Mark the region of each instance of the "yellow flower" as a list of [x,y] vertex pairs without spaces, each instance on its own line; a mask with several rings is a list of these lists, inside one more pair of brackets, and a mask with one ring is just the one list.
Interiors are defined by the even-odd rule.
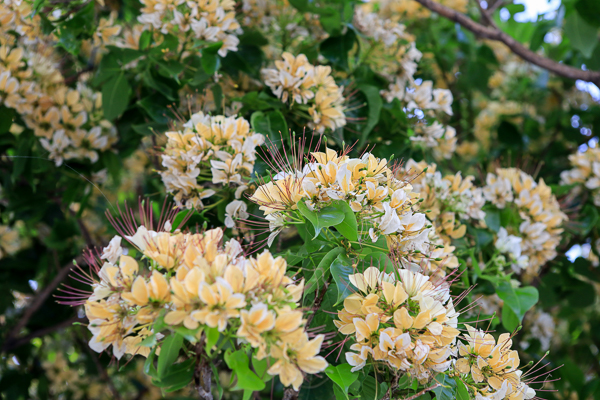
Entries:
[[200,285],[199,292],[199,296],[201,300],[205,305],[203,309],[193,312],[190,316],[200,323],[204,323],[210,327],[217,327],[220,332],[224,331],[227,326],[227,320],[233,317],[238,317],[240,313],[239,309],[245,306],[246,303],[244,295],[239,293],[233,293],[232,289],[228,282],[219,276],[213,285],[209,285],[203,282]]

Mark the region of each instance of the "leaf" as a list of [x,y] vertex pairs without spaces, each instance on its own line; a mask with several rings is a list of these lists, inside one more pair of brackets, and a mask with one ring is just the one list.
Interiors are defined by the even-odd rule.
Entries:
[[367,100],[368,108],[367,120],[366,123],[362,129],[360,143],[357,148],[361,148],[366,141],[369,134],[379,121],[381,110],[383,106],[383,101],[378,88],[375,86],[363,84],[360,84],[355,87],[363,93]]
[[544,20],[537,22],[536,27],[531,37],[529,46],[531,51],[537,51],[541,47],[544,42],[544,39],[549,30],[555,26],[555,22],[548,20]]
[[297,203],[298,209],[302,215],[308,219],[312,224],[315,231],[315,235],[313,239],[317,238],[323,228],[334,226],[341,223],[344,219],[344,213],[333,206],[327,206],[316,212],[309,209],[302,200]]
[[456,395],[456,399],[459,400],[470,400],[470,398],[468,390],[464,383],[460,380],[456,378],[456,389],[457,387]]
[[498,211],[486,211],[485,217],[484,220],[486,224],[489,228],[495,232],[498,232],[501,226],[500,215]]
[[304,296],[305,296],[313,292],[322,285],[323,282],[327,280],[329,273],[330,268],[333,262],[337,257],[339,255],[345,252],[345,249],[341,247],[337,247],[329,251],[323,258],[320,262],[315,271],[309,280],[305,284]]
[[194,370],[195,360],[192,358],[184,361],[184,362],[172,365],[168,368],[164,377],[153,381],[158,386],[164,388],[166,392],[171,392],[179,390],[185,387],[192,381],[194,374]]
[[348,391],[350,387],[358,378],[358,372],[351,372],[352,367],[348,364],[342,364],[337,366],[329,365],[325,371],[326,375],[341,389],[346,399],[349,399],[348,395]]
[[205,331],[206,338],[205,349],[208,355],[209,355],[210,357],[212,348],[216,345],[219,339],[220,335],[220,334],[217,327],[213,328],[207,327]]
[[455,379],[443,374],[438,374],[433,380],[441,385],[431,391],[436,394],[436,400],[456,400],[456,383]]
[[571,13],[565,20],[564,29],[565,35],[570,41],[572,46],[583,54],[583,57],[590,58],[595,47],[598,41],[598,34],[597,29],[589,24],[577,13]]
[[267,142],[267,146],[272,144],[278,147],[281,147],[283,138],[288,132],[288,127],[283,114],[279,111],[272,111],[268,112],[256,111],[251,116],[251,125],[256,133],[260,133],[268,137],[270,142]]
[[336,305],[343,301],[348,296],[354,292],[354,289],[348,277],[355,272],[351,261],[345,254],[340,254],[333,262],[330,268],[331,273],[337,286],[338,295]]
[[155,377],[158,375],[156,369],[154,365],[154,360],[157,347],[156,347],[152,349],[152,350],[144,363],[143,369],[144,373],[150,376],[151,377]]
[[156,334],[151,334],[153,335],[150,335],[144,339],[139,343],[139,346],[149,347],[154,348],[152,347],[156,346],[157,342]]
[[113,120],[121,115],[126,110],[129,103],[129,98],[131,94],[131,88],[126,78],[124,73],[122,73],[110,79],[102,88],[102,104],[104,113],[104,117],[108,120]]
[[145,30],[140,36],[138,44],[138,47],[140,51],[145,51],[150,45],[152,41],[152,33],[154,33],[150,30]]
[[178,334],[172,334],[167,336],[161,345],[161,349],[157,364],[158,377],[161,378],[166,374],[167,370],[177,359],[179,355],[179,352],[183,344],[183,337]]
[[234,389],[235,390],[241,389],[255,391],[259,391],[265,388],[265,383],[253,372],[249,368],[249,359],[246,353],[242,350],[238,350],[234,352],[227,352],[225,355],[225,360],[229,368],[232,369],[237,377],[237,383]]
[[344,213],[344,220],[340,223],[334,226],[338,232],[346,238],[351,241],[358,241],[358,227],[355,213],[354,212],[346,201],[337,200],[333,202],[333,206],[339,210]]
[[354,46],[356,41],[356,34],[352,29],[348,29],[345,35],[339,36],[332,36],[323,41],[320,46],[321,54],[326,58],[334,65],[344,70],[349,70],[348,54]]
[[12,125],[14,117],[14,113],[13,110],[3,106],[0,106],[0,134],[2,134],[7,133]]
[[[531,286],[518,288],[513,288],[510,282],[502,281],[495,291],[504,302],[503,309],[503,324],[507,330],[514,330],[522,320],[525,313],[537,303],[539,296],[537,289]],[[514,314],[515,319],[509,312],[505,312],[504,308],[509,308]],[[508,321],[504,321],[505,315],[508,319]]]
[[596,27],[600,27],[600,3],[596,0],[578,0],[575,4],[575,8],[581,18],[591,25]]
[[202,52],[201,64],[203,69],[207,74],[211,76],[215,74],[218,69],[220,65],[220,57],[218,56],[218,52],[222,46],[222,42],[217,42],[203,49],[202,48]]

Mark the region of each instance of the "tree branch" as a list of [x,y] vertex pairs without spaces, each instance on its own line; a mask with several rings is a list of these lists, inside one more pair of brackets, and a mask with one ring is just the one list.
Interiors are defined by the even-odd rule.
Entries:
[[6,340],[2,348],[2,352],[8,352],[12,350],[28,343],[34,338],[41,337],[54,332],[67,328],[71,326],[75,323],[86,323],[88,322],[87,318],[72,317],[55,325],[43,328],[21,337],[13,338]]
[[206,356],[204,349],[206,338],[205,333],[202,333],[201,339],[198,342],[195,347],[196,357],[196,366],[194,372],[194,378],[198,394],[202,400],[213,400],[212,389],[211,391],[212,370],[209,364],[210,360]]
[[441,385],[440,383],[436,383],[436,384],[421,391],[412,396],[400,400],[413,400],[419,397],[425,393],[427,392],[435,389]]
[[474,21],[469,17],[450,8],[442,5],[432,0],[415,0],[423,6],[432,11],[446,18],[459,24],[472,32],[479,37],[501,42],[511,49],[512,51],[526,61],[538,66],[560,76],[575,80],[581,80],[594,83],[600,87],[600,71],[585,71],[581,69],[565,65],[540,55],[532,51],[507,34],[497,28],[482,25]]
[[[49,296],[61,282],[65,280],[71,270],[75,265],[71,263],[62,268],[50,283],[39,292],[37,294],[33,299],[28,307],[24,312],[21,318],[13,328],[7,333],[2,350],[12,347],[17,347],[11,344],[18,336],[20,332],[27,324],[35,312],[39,309]],[[84,261],[80,256],[76,260],[78,263]]]

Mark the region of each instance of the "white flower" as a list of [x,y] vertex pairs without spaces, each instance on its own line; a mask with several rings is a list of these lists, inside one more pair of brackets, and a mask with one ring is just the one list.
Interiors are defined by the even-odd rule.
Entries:
[[110,241],[108,246],[104,248],[100,259],[106,259],[110,264],[115,264],[119,258],[123,253],[123,251],[120,245],[122,238],[117,235]]
[[235,219],[247,219],[249,215],[247,212],[247,205],[243,202],[239,200],[234,200],[226,206],[225,213],[225,226],[229,228],[235,228]]
[[362,346],[356,343],[351,346],[351,350],[359,351],[359,353],[346,352],[345,356],[348,364],[352,366],[351,372],[357,371],[363,368],[366,364],[368,357],[372,352],[372,349],[368,346]]

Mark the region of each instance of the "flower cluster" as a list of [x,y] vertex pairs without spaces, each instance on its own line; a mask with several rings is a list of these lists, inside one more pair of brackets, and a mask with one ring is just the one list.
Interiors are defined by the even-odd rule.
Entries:
[[[269,182],[257,188],[250,200],[258,204],[270,223],[271,234],[270,241],[293,219],[293,214],[299,212],[297,203],[302,202],[309,210],[318,211],[339,201],[343,202],[355,215],[359,229],[359,240],[364,236],[375,242],[383,235],[390,246],[404,255],[423,250],[431,228],[424,214],[412,211],[418,196],[409,182],[396,178],[393,170],[389,168],[387,160],[378,158],[367,152],[360,158],[351,158],[342,153],[338,155],[334,150],[326,148],[326,152],[311,152],[308,164],[296,167],[280,165],[281,171]],[[277,153],[274,159],[282,157]]]
[[481,210],[485,202],[482,189],[474,187],[472,183],[475,178],[472,176],[462,177],[460,171],[453,175],[442,176],[441,172],[436,170],[436,164],[428,164],[422,161],[418,163],[411,159],[405,163],[403,172],[412,174],[416,177],[411,181],[414,191],[419,193],[424,201],[419,204],[420,209],[425,210],[427,217],[435,224],[437,233],[448,243],[453,239],[458,239],[464,236],[466,232],[466,225],[461,222],[467,220],[482,221],[485,216],[485,212]]
[[396,371],[404,372],[424,383],[428,382],[437,373],[446,371],[452,367],[451,348],[459,334],[457,327],[458,314],[455,310],[446,284],[435,285],[428,276],[402,269],[398,270],[398,279],[394,275],[381,272],[375,267],[369,267],[364,272],[350,275],[350,281],[358,290],[344,300],[344,308],[338,312],[338,319],[333,322],[343,335],[352,335],[355,342],[350,348],[358,353],[349,352],[345,354],[348,363],[353,366],[353,371],[363,368],[367,362],[381,361]]
[[[118,138],[113,124],[103,118],[101,93],[93,91],[81,82],[74,88],[69,88],[64,84],[64,80],[53,59],[54,55],[45,51],[49,48],[42,44],[24,44],[26,37],[20,39],[7,33],[4,29],[0,34],[0,100],[6,106],[14,109],[25,123],[40,140],[41,145],[50,153],[50,157],[59,165],[65,160],[87,158],[93,163],[99,159],[99,152],[109,150]],[[23,128],[16,125],[10,130],[18,134]]]
[[576,184],[582,184],[592,192],[593,201],[596,206],[600,206],[600,175],[600,148],[589,147],[585,152],[577,152],[569,156],[569,160],[573,168],[562,172],[561,175],[561,184],[567,185]]
[[21,250],[27,247],[30,243],[27,239],[22,237],[19,232],[19,228],[23,226],[23,221],[17,221],[13,227],[8,225],[4,225],[0,224],[0,259],[1,259],[7,256],[11,256],[15,254]]
[[465,343],[459,341],[458,346],[459,357],[454,367],[461,375],[469,390],[474,392],[476,398],[489,399],[500,399],[523,400],[535,397],[535,391],[522,380],[523,371],[519,369],[520,359],[517,351],[511,349],[512,345],[511,335],[507,333],[500,335],[497,342],[492,335],[481,330],[465,325],[468,333],[461,336]]
[[184,205],[188,208],[203,208],[202,199],[212,196],[216,192],[212,189],[208,189],[201,182],[206,181],[216,184],[237,186],[235,196],[238,200],[247,187],[244,183],[244,179],[252,174],[256,157],[256,147],[264,143],[264,136],[251,131],[248,121],[243,118],[212,116],[200,112],[193,115],[183,126],[183,130],[167,132],[168,141],[162,155],[162,165],[167,169],[159,172],[168,192],[173,194],[178,205]]
[[218,0],[214,1],[196,0],[189,1],[181,0],[141,0],[142,6],[138,21],[148,27],[152,27],[164,34],[175,34],[187,39],[191,36],[196,39],[212,43],[221,42],[223,43],[218,52],[224,58],[229,51],[237,51],[239,40],[237,36],[242,31],[235,17],[235,2],[231,0]]
[[508,232],[522,238],[521,247],[521,253],[529,258],[529,264],[524,272],[528,277],[536,274],[540,267],[557,255],[556,249],[560,242],[563,230],[561,226],[568,218],[560,209],[560,205],[548,186],[544,182],[542,178],[537,184],[533,177],[516,168],[499,169],[494,174],[489,172],[486,178],[486,184],[483,188],[483,194],[486,200],[501,210],[513,213],[519,222],[512,226],[506,226]]
[[[417,82],[414,78],[422,54],[416,47],[413,38],[404,33],[405,27],[391,19],[383,18],[375,13],[368,13],[359,7],[355,13],[354,20],[355,25],[371,43],[375,50],[369,53],[369,60],[390,82],[386,90],[381,90],[380,94],[388,102],[399,100],[405,110],[418,120],[415,126],[415,135],[411,136],[411,140],[422,144],[426,147],[433,149],[435,158],[450,158],[456,149],[456,132],[453,128],[444,126],[436,120],[428,121],[428,119],[440,117],[444,115],[453,115],[452,108],[453,96],[450,90],[439,88],[434,89],[432,81]],[[390,70],[390,64],[395,67]]]
[[289,102],[310,115],[311,119],[309,126],[319,133],[323,133],[327,129],[333,130],[346,126],[346,118],[344,112],[343,86],[339,88],[331,74],[331,66],[313,66],[303,53],[295,57],[286,51],[282,56],[283,60],[275,60],[275,68],[263,69],[262,73],[265,83],[283,103]]
[[140,225],[134,235],[125,237],[147,260],[146,268],[140,266],[140,262],[122,252],[120,236],[116,236],[104,250],[100,258],[106,260],[100,269],[98,261],[94,264],[99,278],[92,281],[93,293],[85,301],[85,312],[90,321],[89,328],[93,335],[89,346],[100,353],[112,345],[113,354],[120,359],[125,353],[147,355],[151,349],[140,345],[143,339],[152,334],[156,321],[161,320],[169,327],[181,326],[194,331],[199,338],[204,327],[215,328],[222,334],[237,338],[240,343],[246,343],[256,350],[256,359],[275,358],[267,373],[278,375],[285,386],[292,385],[297,390],[303,380],[303,373],[319,373],[327,367],[326,361],[318,355],[324,336],[320,335],[310,339],[304,328],[303,313],[297,308],[304,286],[303,280],[296,285],[286,274],[287,262],[281,257],[274,258],[267,250],[255,258],[243,257],[241,245],[235,239],[222,244],[223,230],[215,229],[198,234],[171,232],[170,223],[166,223],[167,231],[154,231]]

